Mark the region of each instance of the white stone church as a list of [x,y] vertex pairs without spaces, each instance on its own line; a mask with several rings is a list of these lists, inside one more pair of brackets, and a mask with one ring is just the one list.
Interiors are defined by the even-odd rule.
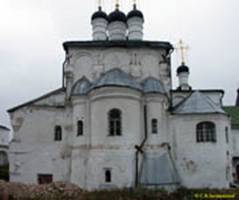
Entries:
[[[41,97],[9,110],[14,136],[10,148],[10,180],[14,182],[33,183],[43,184],[53,181],[64,181],[74,183],[85,189],[91,190],[96,189],[133,187],[137,186],[154,187],[182,186],[192,188],[227,188],[232,184],[237,185],[236,181],[239,170],[236,164],[239,159],[239,151],[234,150],[239,147],[239,126],[235,128],[234,135],[231,134],[231,118],[222,107],[223,90],[196,90],[188,84],[189,68],[184,63],[176,69],[180,85],[174,90],[172,86],[171,55],[174,49],[169,42],[143,40],[143,28],[144,18],[143,13],[135,7],[126,16],[117,5],[115,10],[108,15],[101,8],[93,14],[91,20],[93,32],[93,41],[70,41],[63,44],[66,56],[63,68],[63,83],[62,87]],[[235,106],[232,110],[239,108]]]

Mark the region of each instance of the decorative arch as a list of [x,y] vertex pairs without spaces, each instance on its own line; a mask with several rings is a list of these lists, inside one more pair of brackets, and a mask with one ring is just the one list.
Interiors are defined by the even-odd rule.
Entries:
[[196,140],[198,143],[209,142],[216,142],[216,125],[212,122],[208,121],[204,121],[206,122],[201,122],[197,124],[196,129]]

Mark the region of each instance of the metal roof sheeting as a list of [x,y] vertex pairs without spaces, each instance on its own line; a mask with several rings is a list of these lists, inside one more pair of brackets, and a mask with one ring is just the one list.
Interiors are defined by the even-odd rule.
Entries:
[[112,69],[103,74],[97,81],[92,84],[91,90],[96,88],[108,86],[115,86],[128,87],[133,89],[140,90],[142,89],[141,85],[130,75],[118,68],[113,68],[115,69]]
[[76,82],[72,88],[72,92],[71,93],[73,96],[78,95],[83,95],[87,94],[91,86],[91,84],[89,80],[84,76]]
[[143,91],[146,93],[160,93],[165,94],[166,92],[161,81],[153,77],[149,77],[145,79],[142,84],[143,84]]
[[135,78],[129,74],[118,68],[114,68],[106,72],[99,77],[95,82],[91,83],[85,76],[78,80],[73,86],[71,95],[75,96],[80,95],[84,95],[88,93],[88,92],[97,88],[104,87],[110,87],[114,86],[119,87],[125,87],[133,89],[138,90],[145,93],[157,93],[166,94],[166,92],[161,81],[153,77],[149,77],[145,79],[142,83],[137,82]]
[[226,114],[222,108],[214,103],[210,98],[198,91],[194,91],[188,98],[187,97],[184,101],[174,108],[173,113],[176,114],[196,114],[215,113],[219,113]]
[[7,130],[5,131],[10,131],[10,129],[5,126],[1,125],[0,124],[0,129]]

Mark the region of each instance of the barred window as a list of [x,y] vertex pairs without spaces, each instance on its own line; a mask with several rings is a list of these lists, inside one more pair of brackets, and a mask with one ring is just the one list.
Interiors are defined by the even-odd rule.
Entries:
[[152,119],[151,124],[152,132],[153,134],[157,134],[158,132],[158,120],[156,119]]
[[196,132],[196,139],[198,143],[203,142],[216,142],[216,131],[215,124],[211,122],[202,122],[198,124],[197,123]]
[[61,126],[55,126],[55,133],[54,140],[57,141],[61,141],[62,139],[62,130]]
[[84,125],[82,120],[79,120],[77,123],[77,136],[82,136],[84,133]]
[[122,127],[121,111],[118,109],[113,109],[109,111],[108,115],[109,131],[109,135],[112,136],[118,136],[122,135],[122,131],[121,127]]

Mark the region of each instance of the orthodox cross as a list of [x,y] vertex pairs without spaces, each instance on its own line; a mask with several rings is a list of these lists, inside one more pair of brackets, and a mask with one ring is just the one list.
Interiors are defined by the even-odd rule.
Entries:
[[119,0],[115,0],[116,4],[116,9],[119,9]]
[[180,51],[181,56],[181,60],[182,64],[185,64],[186,58],[186,53],[189,48],[188,46],[185,46],[182,40],[180,40],[176,48],[177,51]]

